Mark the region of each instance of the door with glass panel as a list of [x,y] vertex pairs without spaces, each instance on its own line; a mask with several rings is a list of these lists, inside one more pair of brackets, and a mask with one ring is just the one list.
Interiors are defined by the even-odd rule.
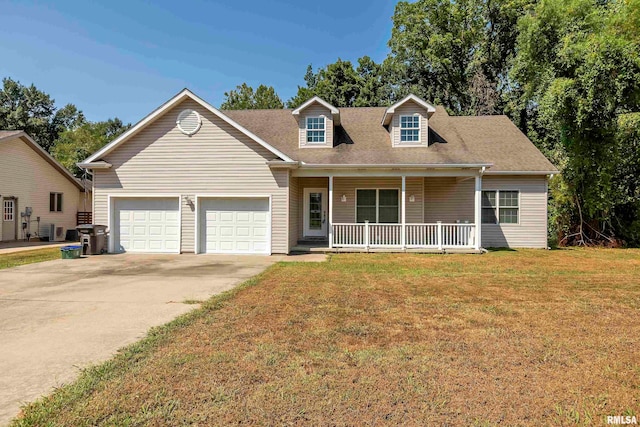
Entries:
[[326,237],[328,228],[328,215],[327,208],[328,204],[327,193],[327,189],[321,188],[304,188],[304,216],[303,220],[304,234],[305,237]]

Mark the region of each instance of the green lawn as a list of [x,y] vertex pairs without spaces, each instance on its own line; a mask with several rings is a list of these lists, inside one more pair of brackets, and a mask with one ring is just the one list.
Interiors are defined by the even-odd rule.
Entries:
[[0,254],[0,270],[3,269],[10,268],[22,265],[46,261],[60,258],[60,247],[54,247],[52,248],[48,248],[33,250],[18,252],[7,254]]
[[606,415],[640,415],[640,250],[577,249],[548,251],[498,251],[483,255],[337,254],[325,263],[280,263],[231,292],[213,298],[194,311],[161,328],[154,329],[146,339],[121,351],[113,360],[84,372],[79,380],[26,407],[14,425],[214,425],[241,424],[276,425],[401,425],[534,425],[603,424]]

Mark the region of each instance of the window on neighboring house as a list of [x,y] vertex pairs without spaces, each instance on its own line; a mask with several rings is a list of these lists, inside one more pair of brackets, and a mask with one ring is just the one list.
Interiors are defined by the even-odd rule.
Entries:
[[507,190],[491,190],[489,191],[482,191],[482,223],[487,224],[519,224],[519,191]]
[[4,200],[3,207],[3,220],[6,221],[14,221],[14,211],[15,203],[13,199],[8,199],[10,200]]
[[372,223],[399,223],[399,189],[363,189],[357,190],[356,199],[356,222],[363,223],[367,220]]
[[50,212],[62,212],[63,208],[63,194],[61,193],[50,193]]
[[306,117],[306,137],[307,143],[326,143],[326,136],[325,117]]
[[400,116],[400,142],[420,142],[420,115],[412,115],[410,116]]

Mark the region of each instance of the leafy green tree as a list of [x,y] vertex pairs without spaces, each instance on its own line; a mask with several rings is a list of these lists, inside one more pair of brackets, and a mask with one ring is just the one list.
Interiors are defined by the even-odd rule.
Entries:
[[640,243],[637,232],[640,203],[637,177],[640,173],[637,126],[640,109],[640,40],[638,30],[640,2],[636,0],[596,3],[589,0],[542,0],[531,13],[521,19],[519,25],[518,50],[511,76],[521,87],[521,105],[529,119],[528,127],[546,150],[556,154],[563,164],[562,184],[553,191],[557,223],[563,242],[582,244],[604,241],[614,243],[618,238],[633,244]]
[[389,44],[391,51],[385,63],[392,73],[397,98],[411,92],[432,102],[444,105],[452,114],[493,114],[503,112],[503,95],[511,88],[507,79],[510,61],[514,54],[518,19],[534,0],[419,0],[415,2],[402,1],[397,4],[393,18],[392,34]]
[[344,61],[339,58],[335,63],[330,64],[314,73],[311,65],[308,66],[304,79],[307,86],[299,86],[297,94],[286,103],[289,108],[295,108],[314,96],[318,96],[336,107],[371,106],[388,105],[391,97],[391,91],[382,64],[377,64],[367,55],[358,60],[357,68],[349,61]]
[[84,171],[78,168],[76,163],[80,162],[119,136],[130,128],[131,124],[124,124],[119,118],[114,118],[106,121],[98,122],[85,122],[74,128],[62,132],[56,141],[51,154],[64,166],[78,177],[82,176]]
[[0,129],[19,130],[24,130],[45,149],[49,152],[58,133],[70,126],[75,126],[84,120],[82,113],[74,106],[70,104],[57,111],[53,99],[47,94],[37,89],[34,85],[26,86],[10,78],[4,78],[2,87],[0,91]]
[[225,110],[254,109],[282,109],[284,105],[274,88],[270,86],[260,85],[254,92],[253,88],[245,83],[236,87],[236,89],[225,92],[225,99],[219,108]]

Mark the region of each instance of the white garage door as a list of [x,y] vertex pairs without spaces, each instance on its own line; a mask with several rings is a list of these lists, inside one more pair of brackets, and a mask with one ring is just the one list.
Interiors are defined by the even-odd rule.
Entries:
[[115,242],[117,252],[178,253],[180,240],[179,229],[179,203],[178,198],[148,199],[116,199],[114,216],[116,220],[115,229],[116,233]]
[[213,253],[256,254],[270,254],[269,245],[270,227],[269,199],[254,199],[234,198],[232,199],[200,199],[199,204],[200,252]]

